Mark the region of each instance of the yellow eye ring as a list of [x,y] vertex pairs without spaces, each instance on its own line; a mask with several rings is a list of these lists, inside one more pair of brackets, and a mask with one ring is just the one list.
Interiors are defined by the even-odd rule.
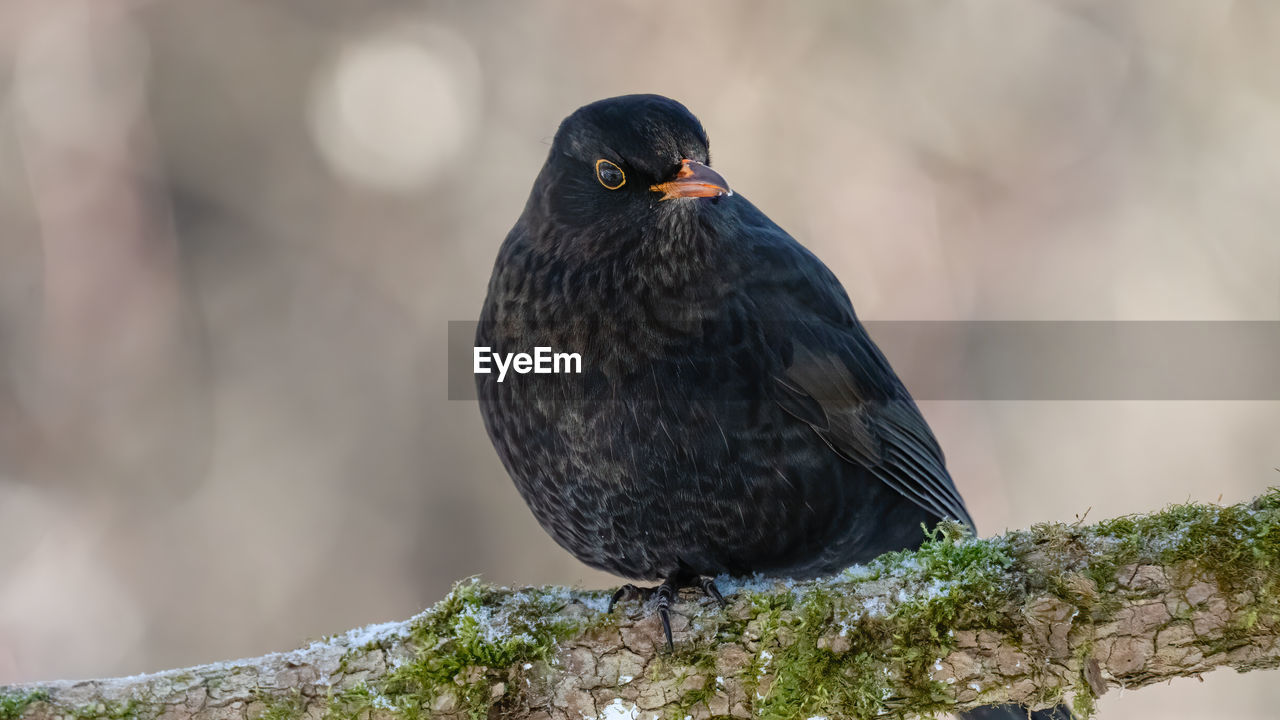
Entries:
[[626,181],[625,174],[618,165],[606,159],[603,158],[596,161],[595,167],[597,180],[605,187],[610,190],[614,190],[618,189],[624,185]]

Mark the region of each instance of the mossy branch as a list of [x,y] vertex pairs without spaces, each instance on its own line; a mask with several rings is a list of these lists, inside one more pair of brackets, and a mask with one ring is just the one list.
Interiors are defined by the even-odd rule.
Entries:
[[725,612],[688,594],[675,615],[676,651],[664,655],[657,620],[634,606],[606,616],[604,594],[552,588],[498,589],[472,581],[461,583],[440,604],[411,620],[356,630],[288,653],[122,679],[50,683],[0,688],[0,718],[111,717],[220,719],[485,717],[563,718],[708,717],[909,716],[1008,702],[1043,708],[1068,698],[1086,715],[1097,697],[1113,686],[1137,687],[1226,666],[1241,671],[1280,666],[1280,491],[1274,490],[1250,503],[1226,507],[1191,505],[1089,525],[1044,524],[983,541],[963,536],[957,528],[946,528],[916,552],[895,553],[831,579],[812,582],[721,582],[731,605]]

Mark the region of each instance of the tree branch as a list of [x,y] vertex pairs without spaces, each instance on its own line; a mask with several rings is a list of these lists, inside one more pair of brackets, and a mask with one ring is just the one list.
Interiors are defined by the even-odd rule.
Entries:
[[894,553],[820,582],[721,581],[731,606],[725,611],[686,594],[673,617],[677,651],[665,655],[656,618],[633,605],[605,615],[606,594],[553,588],[498,589],[472,581],[461,583],[437,606],[407,621],[355,630],[288,653],[114,680],[47,683],[0,688],[0,718],[123,717],[205,719],[418,717],[629,718],[659,716],[775,717],[912,715],[1009,702],[1044,708],[1068,697],[1085,714],[1110,686],[1133,688],[1226,666],[1242,671],[1280,666],[1280,491],[1274,490],[1250,503],[1228,507],[1186,505],[1086,526],[1047,524],[985,540],[964,537],[957,528],[946,528],[916,552]]

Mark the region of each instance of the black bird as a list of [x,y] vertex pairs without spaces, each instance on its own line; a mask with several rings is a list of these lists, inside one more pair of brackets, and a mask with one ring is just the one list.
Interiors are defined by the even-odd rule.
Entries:
[[805,577],[828,574],[891,550],[918,547],[922,528],[946,519],[973,524],[945,466],[943,452],[907,390],[856,317],[849,298],[831,271],[711,169],[706,132],[685,106],[659,95],[629,95],[586,104],[563,121],[525,207],[498,253],[475,342],[496,354],[533,353],[536,347],[581,354],[581,374],[476,375],[483,417],[498,454],[539,522],[557,542],[586,564],[627,578],[663,581],[655,588],[622,587],[613,599],[654,594],[670,647],[669,607],[680,587],[697,586],[723,603],[710,579],[718,574]]
[[582,374],[476,375],[484,420],[494,445],[528,505],[553,538],[586,564],[633,579],[663,580],[661,596],[719,574],[806,577],[830,573],[888,551],[917,546],[922,527],[946,518],[973,524],[946,470],[942,452],[913,400],[858,320],[840,283],[822,262],[778,227],[709,167],[708,140],[698,120],[679,103],[656,95],[633,95],[592,102],[563,121],[522,215],[499,250],[475,343],[495,354],[532,353],[539,346],[582,355]]

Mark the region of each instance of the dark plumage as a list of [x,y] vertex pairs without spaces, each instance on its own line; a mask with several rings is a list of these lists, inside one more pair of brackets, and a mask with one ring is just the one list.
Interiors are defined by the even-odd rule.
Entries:
[[[523,212],[499,250],[475,343],[499,353],[531,352],[538,346],[582,354],[582,375],[476,375],[484,420],[498,453],[534,515],[555,540],[586,564],[629,578],[665,581],[655,590],[670,643],[667,608],[680,586],[699,585],[719,601],[710,577],[720,574],[805,577],[833,572],[881,553],[920,545],[922,528],[945,518],[973,525],[945,467],[943,453],[911,397],[856,318],[845,290],[827,267],[709,169],[708,140],[698,120],[680,104],[658,95],[633,95],[592,102],[563,121]],[[652,594],[626,585],[616,596]]]
[[[649,94],[607,99],[582,107],[562,123],[523,213],[500,248],[475,342],[501,353],[530,352],[539,345],[582,354],[582,375],[476,375],[484,420],[499,455],[540,523],[561,545],[587,564],[627,577],[691,584],[700,576],[756,574],[804,577],[829,573],[888,551],[920,544],[922,527],[947,517],[972,524],[945,468],[942,452],[912,399],[856,318],[846,293],[829,269],[708,168],[708,139],[696,118],[675,101]],[[669,186],[683,171],[687,188],[668,200]]]

